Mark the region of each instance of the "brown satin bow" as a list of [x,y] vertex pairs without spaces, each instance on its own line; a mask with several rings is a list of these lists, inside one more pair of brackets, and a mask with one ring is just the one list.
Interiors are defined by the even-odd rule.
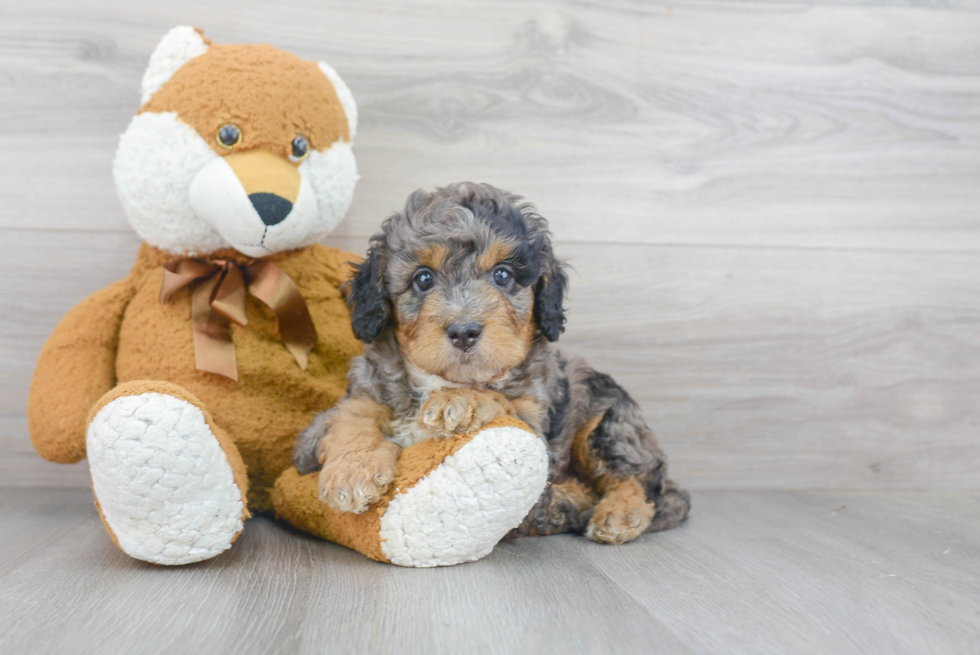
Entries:
[[302,369],[306,370],[309,354],[317,341],[317,334],[304,299],[292,279],[270,262],[258,261],[244,266],[230,260],[218,259],[209,261],[185,259],[166,263],[160,297],[161,304],[167,304],[177,291],[195,282],[199,283],[192,291],[192,327],[196,369],[219,374],[237,381],[237,364],[229,320],[241,326],[247,325],[246,308],[246,292],[269,306],[276,314],[282,341]]

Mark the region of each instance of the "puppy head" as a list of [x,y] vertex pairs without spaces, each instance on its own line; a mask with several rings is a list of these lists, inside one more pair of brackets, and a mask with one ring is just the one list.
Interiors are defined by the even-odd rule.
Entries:
[[546,221],[518,197],[484,184],[458,183],[432,193],[417,191],[409,198],[404,211],[385,220],[382,233],[372,239],[368,254],[347,291],[356,336],[367,343],[391,329],[406,359],[426,372],[463,384],[491,382],[522,362],[538,334],[552,342],[558,339],[565,321],[562,303],[567,282],[561,263],[554,258]]
[[151,245],[174,254],[199,255],[230,247],[254,258],[319,242],[340,222],[351,201],[358,173],[350,144],[356,131],[357,109],[349,89],[333,69],[323,62],[306,61],[269,45],[224,45],[211,43],[192,27],[179,27],[169,31],[154,51],[143,79],[142,106],[121,138],[114,165],[115,184],[131,226]]

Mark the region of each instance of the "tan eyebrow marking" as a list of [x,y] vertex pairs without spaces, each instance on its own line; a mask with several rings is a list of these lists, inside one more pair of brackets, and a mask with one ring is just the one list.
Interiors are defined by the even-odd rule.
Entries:
[[484,271],[488,271],[496,265],[507,258],[513,252],[513,247],[505,242],[498,240],[494,240],[482,254],[478,257],[477,262],[478,267]]
[[449,253],[449,248],[444,244],[434,244],[418,251],[416,255],[417,261],[435,271],[439,271]]

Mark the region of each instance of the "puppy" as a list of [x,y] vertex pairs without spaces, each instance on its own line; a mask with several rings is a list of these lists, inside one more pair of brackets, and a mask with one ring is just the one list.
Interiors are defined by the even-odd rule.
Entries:
[[564,330],[563,300],[567,281],[562,264],[554,256],[546,220],[521,198],[488,185],[461,182],[429,194],[420,190],[410,196],[403,212],[387,218],[347,289],[354,334],[366,344],[363,355],[352,360],[347,395],[299,435],[293,462],[302,474],[320,469],[319,496],[335,510],[359,513],[381,498],[394,476],[400,448],[430,437],[437,439],[475,430],[502,415],[518,416],[547,441],[550,454],[550,485],[513,535],[541,535],[577,531],[600,543],[624,543],[645,532],[672,528],[687,517],[690,497],[668,481],[665,459],[637,404],[610,376],[595,371],[580,358],[565,355],[552,345]]

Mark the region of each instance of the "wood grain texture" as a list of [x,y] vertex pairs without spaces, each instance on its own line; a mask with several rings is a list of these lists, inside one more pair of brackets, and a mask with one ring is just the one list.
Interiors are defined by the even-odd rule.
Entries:
[[[681,3],[638,0],[412,0],[333,0],[124,3],[117,0],[36,0],[0,10],[0,415],[0,653],[461,653],[973,653],[980,642],[980,232],[980,4],[975,0],[696,1]],[[42,463],[30,447],[24,417],[28,383],[40,347],[62,314],[87,295],[126,274],[138,245],[116,200],[110,168],[118,137],[137,108],[139,80],[154,44],[172,25],[199,24],[218,42],[265,42],[333,64],[350,84],[362,111],[356,150],[362,177],[354,205],[329,242],[355,252],[412,190],[467,178],[485,181],[526,194],[552,222],[559,255],[573,264],[568,330],[559,344],[616,377],[642,405],[671,460],[673,476],[692,489],[766,489],[695,492],[692,519],[680,529],[605,548],[572,536],[512,541],[478,563],[424,572],[384,566],[261,517],[251,521],[231,552],[209,562],[172,570],[134,562],[113,547],[93,508],[87,467]],[[803,489],[934,489],[925,492],[786,492]]]
[[292,2],[288,7],[252,0],[200,3],[178,0],[150,8],[111,0],[40,0],[3,9],[0,39],[0,280],[0,480],[12,486],[88,486],[85,466],[59,467],[38,461],[27,440],[23,411],[32,368],[43,341],[70,306],[128,272],[138,243],[122,214],[112,183],[111,163],[118,136],[136,109],[140,78],[154,44],[173,24],[200,24],[218,42],[270,42],[304,56],[328,60],[343,74],[360,102],[361,122],[356,148],[362,179],[351,211],[330,242],[357,251],[411,190],[470,177],[523,192],[550,220],[562,255],[573,263],[569,329],[560,344],[620,380],[641,404],[669,454],[675,476],[691,488],[980,489],[980,213],[980,58],[977,53],[980,16],[976,2],[864,0],[825,3],[704,1],[670,4],[640,0],[416,1],[394,5],[366,0]]
[[695,495],[696,514],[678,530],[646,536],[627,546],[600,546],[573,535],[507,541],[481,562],[443,569],[411,570],[379,564],[338,546],[293,532],[265,518],[252,519],[231,551],[210,562],[179,568],[154,567],[129,559],[113,546],[97,518],[87,490],[4,490],[0,500],[0,653],[86,652],[140,654],[187,652],[230,653],[541,653],[854,653],[971,653],[980,639],[980,500],[975,496],[934,493],[860,494],[856,493],[710,492]]
[[[572,264],[567,330],[558,344],[564,351],[586,357],[597,369],[614,375],[642,406],[668,454],[674,477],[693,488],[897,488],[980,489],[980,445],[976,399],[980,393],[980,285],[963,271],[980,270],[980,254],[861,251],[842,257],[833,251],[557,243],[555,252]],[[0,466],[8,485],[89,485],[86,467],[36,466],[21,414],[35,357],[50,330],[75,301],[125,274],[127,268],[116,264],[113,252],[135,252],[136,237],[125,233],[112,240],[99,233],[22,231],[0,269],[0,278],[15,280],[39,251],[49,263],[44,278],[31,281],[37,295],[9,298],[0,314],[0,360],[1,412],[13,417],[0,423],[0,445],[7,453]],[[356,240],[334,240],[337,247],[364,249]]]
[[0,194],[6,199],[0,227],[127,229],[111,184],[110,165],[118,136],[137,107],[139,80],[150,52],[166,28],[188,22],[203,26],[218,42],[270,42],[308,57],[325,58],[344,74],[361,106],[362,127],[356,146],[363,177],[355,205],[336,235],[364,237],[414,189],[470,178],[516,189],[539,203],[567,240],[973,250],[980,250],[980,232],[974,208],[980,203],[980,59],[975,55],[980,13],[917,7],[708,1],[674,4],[636,0],[569,2],[546,0],[499,2],[298,2],[286,10],[263,1],[169,2],[153,8],[107,0],[77,4],[42,0],[6,11],[0,33],[0,140]]

